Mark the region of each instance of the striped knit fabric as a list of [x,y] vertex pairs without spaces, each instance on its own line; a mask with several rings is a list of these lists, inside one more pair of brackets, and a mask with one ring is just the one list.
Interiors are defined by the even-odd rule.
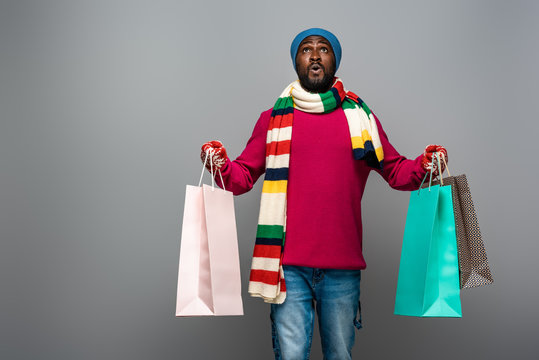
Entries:
[[328,113],[342,106],[350,129],[353,157],[358,160],[365,160],[368,165],[377,169],[383,169],[383,151],[374,117],[365,103],[356,95],[345,90],[341,80],[336,78],[333,87],[327,93],[313,94],[305,91],[297,81],[290,84],[282,93],[273,108],[269,124],[266,145],[266,172],[262,191],[260,212],[250,277],[249,292],[252,296],[263,298],[265,302],[279,304],[285,301],[286,289],[282,264],[286,227],[286,200],[294,108],[307,113]]

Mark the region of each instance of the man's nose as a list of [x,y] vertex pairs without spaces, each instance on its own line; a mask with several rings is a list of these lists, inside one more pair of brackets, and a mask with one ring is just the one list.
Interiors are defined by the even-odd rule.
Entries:
[[310,60],[313,61],[320,61],[321,57],[320,59],[320,52],[317,50],[313,50],[311,53]]

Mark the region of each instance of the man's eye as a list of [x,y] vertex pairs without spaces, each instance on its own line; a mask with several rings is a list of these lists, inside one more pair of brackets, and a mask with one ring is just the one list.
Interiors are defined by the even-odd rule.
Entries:
[[303,53],[305,53],[309,52],[309,49],[308,48],[304,48],[302,49]]
[[326,52],[327,54],[328,50],[327,48],[321,48],[322,53],[323,52]]

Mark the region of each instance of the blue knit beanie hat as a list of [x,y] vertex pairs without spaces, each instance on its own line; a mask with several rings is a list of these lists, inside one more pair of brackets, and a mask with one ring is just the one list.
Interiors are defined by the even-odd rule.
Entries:
[[341,46],[336,36],[330,32],[326,30],[319,28],[310,28],[299,33],[293,40],[291,45],[290,52],[294,68],[297,72],[296,65],[296,57],[299,46],[302,41],[309,36],[317,35],[323,37],[329,41],[334,53],[335,57],[335,72],[339,68],[342,52]]

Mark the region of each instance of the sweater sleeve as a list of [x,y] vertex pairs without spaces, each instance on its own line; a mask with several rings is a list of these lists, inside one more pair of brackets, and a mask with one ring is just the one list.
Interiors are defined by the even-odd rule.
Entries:
[[[266,151],[266,140],[270,117],[271,113],[271,109],[262,113],[254,128],[253,132],[244,149],[240,156],[233,161],[227,160],[221,170],[224,183],[226,189],[236,195],[240,195],[251,190],[258,179],[265,171]],[[215,177],[216,183],[222,188],[221,180],[218,173]]]
[[399,190],[407,190],[409,191],[418,189],[426,172],[421,165],[422,154],[414,159],[409,159],[399,154],[397,150],[390,143],[387,136],[382,127],[380,122],[376,116],[374,116],[377,124],[378,130],[384,153],[384,166],[383,171],[376,170],[386,180],[390,187]]

